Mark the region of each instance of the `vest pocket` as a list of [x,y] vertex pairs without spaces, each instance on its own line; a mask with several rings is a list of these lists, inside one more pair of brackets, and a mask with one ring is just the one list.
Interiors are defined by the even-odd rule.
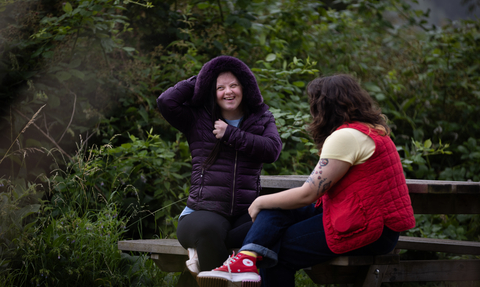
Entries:
[[365,229],[367,224],[364,206],[358,197],[355,193],[350,196],[335,204],[335,209],[331,211],[332,220],[332,224],[336,232],[339,237],[347,237],[360,232]]

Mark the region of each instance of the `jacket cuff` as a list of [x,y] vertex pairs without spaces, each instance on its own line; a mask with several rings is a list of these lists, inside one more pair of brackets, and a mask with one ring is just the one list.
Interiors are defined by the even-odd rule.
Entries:
[[235,143],[230,142],[230,137],[232,133],[236,128],[230,125],[227,125],[227,127],[223,136],[221,139],[222,143],[225,145],[230,146],[228,147],[233,147],[233,144]]

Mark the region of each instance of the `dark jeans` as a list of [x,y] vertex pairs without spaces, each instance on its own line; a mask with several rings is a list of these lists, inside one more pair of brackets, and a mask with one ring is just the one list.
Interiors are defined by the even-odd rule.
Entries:
[[221,266],[230,254],[228,250],[232,248],[238,248],[242,246],[242,243],[248,231],[252,225],[252,220],[248,213],[242,215],[237,217],[226,217],[214,212],[200,210],[202,211],[196,211],[181,218],[178,223],[177,230],[177,237],[181,245],[185,248],[196,248],[199,260],[201,271],[208,271]]
[[[329,260],[340,255],[332,252],[327,246],[323,224],[323,209],[315,208],[313,204],[305,207],[293,210],[262,210],[258,215],[253,225],[245,238],[242,250],[254,251],[263,256],[263,260],[257,261],[257,265],[260,269],[262,278],[262,286],[295,286],[294,275],[297,270],[315,265]],[[386,254],[393,250],[398,240],[399,233],[385,227],[380,239],[366,246],[347,253],[344,255],[373,255]]]

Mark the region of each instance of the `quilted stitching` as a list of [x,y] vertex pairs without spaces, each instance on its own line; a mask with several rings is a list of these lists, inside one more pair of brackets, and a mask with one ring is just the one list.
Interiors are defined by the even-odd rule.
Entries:
[[[381,136],[363,124],[357,123],[351,123],[347,127],[356,129],[368,135],[374,140],[376,148],[372,157],[363,164],[352,167],[342,180],[323,197],[324,223],[328,245],[332,251],[338,254],[350,251],[372,243],[380,237],[384,225],[395,231],[402,231],[415,227],[415,221],[401,162],[398,153],[394,144],[388,136]],[[341,202],[338,206],[334,198],[338,193],[356,193],[362,201],[366,214],[366,228],[346,235],[337,233],[334,228],[332,218],[337,210],[342,208]],[[340,129],[348,125],[343,125]]]

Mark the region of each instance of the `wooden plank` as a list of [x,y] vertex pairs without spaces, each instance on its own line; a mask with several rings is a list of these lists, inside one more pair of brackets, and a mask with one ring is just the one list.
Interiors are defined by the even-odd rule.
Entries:
[[[413,208],[416,214],[476,214],[480,213],[480,182],[454,181],[418,180],[406,180],[408,186]],[[303,185],[308,176],[304,175],[266,175],[261,176],[262,194],[268,194]]]
[[425,180],[407,179],[406,181],[410,193],[423,193],[446,194],[459,194],[463,193],[470,194],[480,194],[480,182],[464,181],[452,181],[430,180]]
[[414,237],[400,236],[398,242],[396,246],[397,249],[404,249],[419,250],[441,252],[460,254],[480,255],[480,242],[466,241],[454,240],[446,239],[424,238]]
[[374,264],[377,265],[385,265],[398,264],[400,261],[400,256],[397,254],[388,254],[384,255],[374,256]]
[[415,214],[480,214],[480,194],[452,194],[414,193],[410,193],[411,202]]
[[355,266],[370,265],[374,263],[374,256],[341,256],[333,259],[327,262],[329,263],[326,264],[341,266]]
[[400,263],[396,265],[390,265],[383,276],[383,282],[428,282],[451,281],[476,281],[480,280],[480,260],[414,260],[410,261],[400,261]]
[[[422,193],[445,194],[459,194],[463,193],[480,195],[480,182],[458,181],[423,180],[407,179],[406,182],[410,193]],[[261,186],[265,189],[287,189],[301,186],[305,182],[309,175],[261,175]]]
[[148,239],[146,240],[126,240],[118,242],[118,249],[125,251],[131,251],[146,252],[160,254],[165,254],[188,255],[187,249],[184,249],[176,239]]
[[395,254],[385,254],[387,255],[369,256],[340,256],[333,259],[324,264],[340,266],[360,266],[376,264],[377,265],[382,265],[395,264],[399,262],[399,255]]
[[[480,260],[413,260],[411,261],[401,261],[397,264],[389,265],[382,265],[387,267],[382,274],[382,282],[430,282],[453,281],[480,281]],[[322,285],[325,284],[351,284],[358,283],[359,278],[365,278],[372,275],[368,273],[370,266],[339,266],[320,264],[304,270],[314,283]]]

